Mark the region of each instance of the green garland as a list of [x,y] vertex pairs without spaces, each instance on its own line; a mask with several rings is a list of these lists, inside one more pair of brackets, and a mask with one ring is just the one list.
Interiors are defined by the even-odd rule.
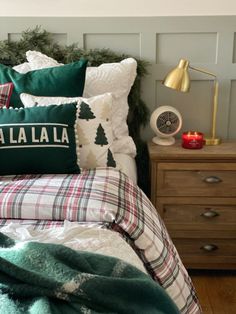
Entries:
[[[50,33],[38,26],[35,29],[22,32],[21,37],[19,41],[7,41],[9,40],[0,41],[0,63],[12,66],[25,62],[26,62],[25,52],[29,50],[37,50],[53,58],[62,63],[69,63],[77,60],[82,57],[87,58],[89,66],[97,66],[103,63],[108,63],[119,62],[125,58],[131,57],[125,54],[117,54],[108,49],[94,49],[86,50],[79,48],[76,43],[68,46],[62,46],[54,41]],[[137,161],[142,163],[147,160],[146,155],[145,143],[142,142],[140,134],[141,128],[145,126],[149,120],[149,111],[146,105],[142,100],[140,96],[141,92],[141,80],[147,73],[147,62],[137,58],[137,75],[133,86],[129,95],[129,109],[128,122],[130,134],[133,138],[138,150]],[[142,173],[138,174],[139,180],[139,184],[144,190],[147,185],[146,179],[146,175],[143,174],[143,171],[149,172],[147,170],[143,169],[144,165],[142,165]],[[145,162],[146,168],[147,168],[147,163]],[[148,193],[147,189],[145,192]]]

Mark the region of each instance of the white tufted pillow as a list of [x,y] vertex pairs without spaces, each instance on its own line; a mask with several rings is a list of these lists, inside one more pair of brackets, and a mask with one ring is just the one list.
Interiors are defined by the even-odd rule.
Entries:
[[[128,95],[133,84],[136,76],[137,63],[135,59],[131,58],[127,58],[117,63],[105,63],[97,67],[87,67],[86,74],[86,78],[84,92],[83,96],[87,98],[106,93],[112,93],[113,97],[112,114],[112,126],[114,141],[113,146],[114,152],[128,154],[134,158],[136,154],[136,148],[132,138],[129,135],[127,121],[126,123],[129,108],[128,103]],[[55,60],[37,51],[27,51],[26,56],[32,70],[35,70],[47,67],[62,65]]]

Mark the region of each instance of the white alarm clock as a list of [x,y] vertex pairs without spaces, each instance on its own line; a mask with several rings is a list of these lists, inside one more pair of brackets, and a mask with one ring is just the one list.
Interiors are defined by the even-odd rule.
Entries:
[[175,143],[175,139],[173,136],[179,132],[182,126],[182,119],[181,115],[178,110],[173,107],[169,106],[159,106],[152,114],[150,120],[150,125],[152,129],[156,134],[156,136],[152,140],[155,144],[162,145],[171,145]]

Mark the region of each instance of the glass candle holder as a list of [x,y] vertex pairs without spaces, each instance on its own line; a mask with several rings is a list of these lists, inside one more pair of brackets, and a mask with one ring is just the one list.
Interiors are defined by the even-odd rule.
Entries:
[[200,132],[192,131],[187,131],[189,132],[184,132],[182,135],[182,147],[188,149],[200,149],[203,147],[204,143],[204,134]]

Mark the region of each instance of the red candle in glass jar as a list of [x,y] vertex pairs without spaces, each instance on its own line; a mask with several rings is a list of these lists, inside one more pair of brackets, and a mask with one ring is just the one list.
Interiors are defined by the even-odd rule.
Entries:
[[192,149],[200,149],[203,147],[204,143],[204,134],[200,132],[190,131],[186,132],[185,131],[182,135],[182,146],[183,148]]

